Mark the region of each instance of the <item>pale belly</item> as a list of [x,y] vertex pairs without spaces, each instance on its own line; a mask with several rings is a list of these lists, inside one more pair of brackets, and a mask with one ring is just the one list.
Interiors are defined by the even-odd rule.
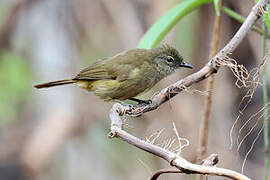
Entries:
[[119,82],[118,80],[106,80],[86,81],[80,81],[76,83],[78,86],[92,92],[97,96],[106,101],[109,101],[114,99],[125,100],[134,97],[143,92],[151,88],[155,83],[153,81],[146,79],[138,81],[131,80],[127,80]]

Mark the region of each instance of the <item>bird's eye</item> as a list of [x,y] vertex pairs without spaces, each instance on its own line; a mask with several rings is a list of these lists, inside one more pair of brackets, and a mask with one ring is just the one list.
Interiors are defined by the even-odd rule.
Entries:
[[172,63],[174,60],[175,59],[171,56],[166,56],[166,61],[170,63]]

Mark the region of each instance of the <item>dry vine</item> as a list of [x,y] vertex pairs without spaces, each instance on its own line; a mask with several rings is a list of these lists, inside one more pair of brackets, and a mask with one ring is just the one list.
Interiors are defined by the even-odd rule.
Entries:
[[184,173],[191,174],[199,174],[214,175],[228,177],[234,179],[245,180],[249,180],[249,178],[241,174],[234,171],[222,168],[193,164],[187,161],[180,156],[159,146],[148,143],[128,133],[122,129],[122,121],[121,116],[125,115],[134,116],[138,116],[142,114],[156,109],[171,98],[175,96],[186,88],[209,77],[212,74],[217,72],[219,68],[217,62],[227,60],[223,57],[228,57],[236,48],[240,44],[251,28],[254,23],[262,16],[264,10],[269,2],[269,0],[260,0],[252,9],[246,20],[234,36],[226,46],[199,71],[177,82],[162,90],[151,99],[152,103],[134,106],[121,104],[118,103],[114,104],[110,112],[111,126],[111,131],[108,136],[112,138],[115,137],[122,139],[122,140],[143,150],[151,153],[168,161],[170,165],[176,167]]
[[[239,120],[244,113],[245,110],[250,103],[256,90],[259,85],[263,85],[260,82],[260,77],[264,67],[267,61],[269,61],[270,57],[270,53],[267,53],[265,57],[263,59],[259,67],[252,69],[250,73],[249,73],[243,65],[238,65],[236,61],[232,59],[227,57],[228,62],[218,62],[221,64],[231,69],[231,70],[237,79],[235,83],[238,88],[248,88],[247,92],[246,93],[242,99],[239,105],[239,115],[237,117],[230,131],[230,139],[231,143],[230,148],[231,150],[233,145],[233,141],[232,134],[234,129]],[[239,144],[239,136],[237,139],[237,144]],[[241,129],[246,126],[245,125],[240,129],[239,134],[240,134]],[[250,120],[246,121],[249,122],[249,121]]]

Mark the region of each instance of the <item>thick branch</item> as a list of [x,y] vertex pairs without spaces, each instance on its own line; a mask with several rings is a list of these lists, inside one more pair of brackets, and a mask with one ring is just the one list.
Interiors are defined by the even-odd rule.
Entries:
[[110,112],[111,126],[111,131],[109,135],[110,138],[117,137],[128,143],[137,147],[143,150],[153,154],[169,162],[171,166],[176,167],[184,173],[189,174],[201,174],[214,175],[228,177],[239,180],[249,180],[249,178],[241,174],[234,171],[221,168],[214,167],[194,164],[192,164],[176,154],[158,146],[147,142],[136,137],[122,130],[122,123],[121,116],[131,107],[117,103],[113,105],[113,106]]
[[159,93],[152,98],[152,103],[148,105],[131,106],[129,105],[122,105],[118,103],[114,104],[110,112],[111,126],[111,131],[108,137],[117,137],[125,141],[130,144],[135,146],[143,150],[151,153],[168,161],[171,165],[176,167],[184,173],[191,174],[202,174],[222,176],[228,177],[234,179],[245,180],[249,180],[249,178],[241,174],[231,170],[220,168],[193,164],[187,161],[178,155],[174,153],[164,149],[158,146],[151,144],[136,137],[122,130],[122,122],[121,118],[124,114],[132,116],[137,116],[157,108],[162,104],[179,93],[179,92],[195,83],[205,79],[219,70],[216,64],[216,60],[222,59],[226,56],[230,55],[242,41],[249,31],[250,29],[257,19],[261,17],[266,6],[269,2],[269,0],[260,0],[252,9],[246,20],[242,25],[238,31],[231,40],[215,57],[210,60],[208,64],[199,71],[183,79],[164,89]]
[[153,110],[157,108],[162,104],[179,93],[187,87],[191,86],[193,84],[203,80],[207,78],[212,74],[217,72],[218,68],[216,62],[217,60],[222,59],[226,56],[230,55],[242,41],[247,34],[250,30],[252,26],[256,21],[258,19],[262,16],[264,10],[269,0],[260,0],[252,9],[246,20],[234,36],[224,48],[205,65],[202,69],[195,73],[194,73],[162,90],[151,99],[153,103],[146,105],[134,106],[131,110],[126,113],[132,116],[138,116],[142,114]]

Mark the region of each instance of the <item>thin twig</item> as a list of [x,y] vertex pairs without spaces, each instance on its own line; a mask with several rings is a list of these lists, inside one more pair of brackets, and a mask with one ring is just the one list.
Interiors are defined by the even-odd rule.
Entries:
[[[200,129],[199,144],[198,155],[197,160],[200,161],[201,161],[202,157],[205,155],[207,147],[208,131],[208,127],[210,115],[212,100],[212,92],[214,85],[214,75],[212,75],[208,78],[207,85],[207,95],[205,101],[205,108],[203,113],[203,117],[201,123]],[[216,15],[215,18],[211,44],[209,58],[213,58],[218,51],[218,48],[220,33],[221,16]],[[219,5],[221,8],[222,2],[222,1],[219,1]],[[200,175],[199,179],[203,178]]]
[[215,166],[219,161],[218,155],[216,154],[211,154],[210,156],[206,158],[202,161],[201,165],[206,166]]
[[169,169],[162,169],[155,172],[149,180],[157,180],[160,175],[164,174],[179,173],[184,173],[182,171],[176,168],[171,168]]
[[[184,172],[180,170],[175,168],[171,168],[167,169],[162,169],[155,172],[150,179],[151,180],[157,180],[160,175],[170,173],[182,173]],[[219,159],[218,161],[218,155],[216,154],[211,154],[211,155],[203,160],[200,164],[203,166],[214,166],[218,163]]]

